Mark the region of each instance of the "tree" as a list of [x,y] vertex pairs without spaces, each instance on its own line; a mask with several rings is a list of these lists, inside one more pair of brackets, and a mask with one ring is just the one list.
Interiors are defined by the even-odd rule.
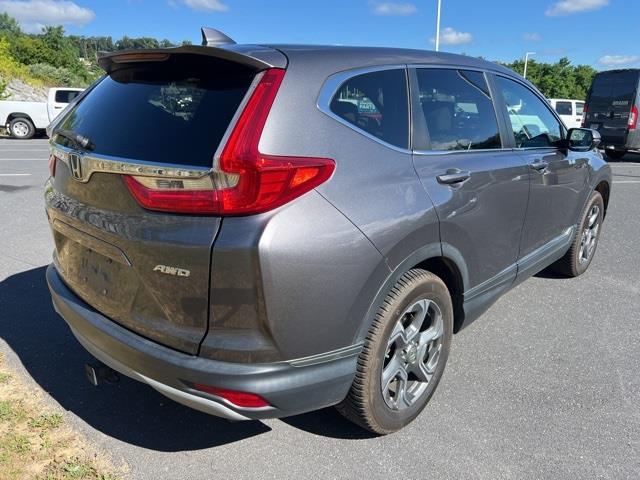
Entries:
[[[592,80],[596,70],[591,67],[586,65],[572,66],[569,58],[563,57],[555,63],[540,63],[534,60],[529,60],[527,67],[527,79],[537,86],[547,98],[566,98],[585,99]],[[522,75],[524,70],[524,61],[517,60],[504,66],[508,67]]]
[[13,36],[21,35],[22,33],[21,29],[17,21],[6,13],[0,13],[0,35]]

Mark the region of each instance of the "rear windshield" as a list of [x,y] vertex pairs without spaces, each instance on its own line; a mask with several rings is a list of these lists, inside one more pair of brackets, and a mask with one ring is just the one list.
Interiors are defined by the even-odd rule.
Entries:
[[638,71],[602,72],[595,77],[592,85],[590,99],[590,108],[595,107],[607,107],[613,110],[629,111],[634,102],[636,93],[638,87],[639,75]]
[[[214,154],[254,75],[244,67],[226,61],[195,55],[175,55],[164,61],[132,64],[125,64],[105,78],[66,116],[58,128],[86,136],[91,142],[95,153],[137,160],[195,166],[211,166]],[[73,148],[73,142],[58,134],[53,141]]]

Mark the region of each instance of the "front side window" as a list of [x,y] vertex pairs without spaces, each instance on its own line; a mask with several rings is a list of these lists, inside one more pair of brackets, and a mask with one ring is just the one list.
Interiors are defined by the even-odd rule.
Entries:
[[332,112],[345,121],[383,141],[401,148],[408,148],[409,140],[409,117],[406,73],[404,69],[394,69],[368,73],[355,76],[343,83],[333,98],[330,107]]
[[560,115],[572,115],[572,104],[571,102],[561,101],[557,101],[556,104],[555,108],[556,112]]
[[497,120],[490,93],[484,76],[481,72],[449,69],[424,69],[417,69],[417,75],[420,104],[429,135],[431,150],[474,150],[502,148]]
[[505,109],[510,121],[517,148],[551,147],[562,137],[562,127],[550,110],[548,105],[527,88],[516,82],[497,75],[496,80],[498,87],[502,93],[504,100],[503,108]]

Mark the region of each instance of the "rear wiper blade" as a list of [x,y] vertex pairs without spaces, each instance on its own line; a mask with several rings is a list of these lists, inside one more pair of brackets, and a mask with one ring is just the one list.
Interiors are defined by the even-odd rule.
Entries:
[[74,142],[77,145],[84,149],[88,150],[92,150],[95,148],[95,144],[93,144],[89,138],[75,132],[68,130],[62,130],[56,130],[54,133]]

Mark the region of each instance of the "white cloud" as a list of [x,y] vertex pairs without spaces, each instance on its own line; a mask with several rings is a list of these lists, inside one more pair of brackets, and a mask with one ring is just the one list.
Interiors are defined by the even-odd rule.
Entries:
[[548,16],[564,16],[584,12],[596,10],[608,5],[609,5],[609,0],[560,0],[548,8],[545,13]]
[[78,6],[75,2],[66,0],[0,0],[0,12],[6,13],[16,19],[24,30],[31,33],[40,33],[43,27],[53,25],[65,25],[83,26],[92,21],[95,17],[95,13],[90,9]]
[[599,64],[608,66],[623,65],[627,65],[636,63],[640,61],[640,55],[606,55],[601,57],[598,61]]
[[372,12],[377,15],[384,16],[402,16],[411,15],[417,13],[417,8],[414,4],[410,3],[404,3],[388,2],[378,3],[376,2],[371,4],[372,6]]
[[524,33],[522,38],[526,41],[538,42],[542,40],[542,38],[538,33],[533,32],[529,33]]
[[194,10],[207,11],[224,12],[229,10],[229,7],[225,4],[218,0],[183,0],[183,3],[190,8]]
[[[440,33],[440,44],[445,45],[458,45],[471,43],[473,41],[473,37],[471,33],[465,32],[460,32],[450,27],[446,27]],[[431,43],[435,43],[435,38],[431,38],[430,41]]]

